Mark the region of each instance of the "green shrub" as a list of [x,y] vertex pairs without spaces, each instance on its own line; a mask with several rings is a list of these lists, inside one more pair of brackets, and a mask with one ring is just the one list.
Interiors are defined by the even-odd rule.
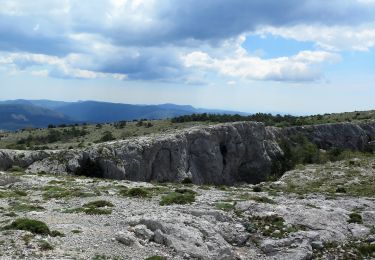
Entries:
[[111,202],[103,200],[97,200],[99,201],[95,201],[84,204],[83,207],[90,208],[94,207],[95,208],[110,207],[114,207],[114,206]]
[[262,190],[262,188],[258,186],[255,186],[253,189],[254,192],[261,192]]
[[161,256],[152,256],[145,259],[146,260],[166,260],[166,258]]
[[114,206],[111,202],[103,200],[97,200],[99,201],[95,201],[84,204],[83,206],[79,208],[70,209],[63,211],[66,213],[80,213],[82,212],[89,215],[108,215],[112,213],[112,211],[111,209],[107,209],[104,207],[114,207]]
[[353,223],[362,224],[363,223],[362,216],[359,214],[354,212],[350,214],[349,217],[350,219],[348,221],[349,223]]
[[358,250],[362,255],[367,256],[374,256],[375,254],[375,244],[366,244],[358,246]]
[[85,214],[90,215],[108,215],[112,213],[112,210],[108,209],[94,208],[83,208],[83,210],[82,210]]
[[107,131],[106,130],[103,134],[103,135],[100,140],[101,142],[105,142],[115,140],[115,138],[112,133],[113,132]]
[[275,215],[271,215],[267,216],[255,216],[249,219],[251,221],[245,225],[246,230],[249,232],[253,233],[258,231],[259,232],[263,234],[261,235],[277,238],[281,238],[285,237],[290,233],[298,231],[298,228],[295,226],[288,227],[285,225],[285,221],[281,216]]
[[186,177],[188,178],[183,179],[181,183],[184,184],[192,184],[193,183],[191,178],[190,178]]
[[12,203],[10,208],[14,211],[18,212],[22,212],[39,211],[43,211],[46,209],[42,207],[43,206],[29,204],[23,203],[19,203],[17,202],[13,204]]
[[22,172],[25,170],[19,166],[13,165],[15,166],[13,166],[7,171],[16,172]]
[[346,189],[343,187],[339,187],[336,189],[336,193],[346,193]]
[[144,198],[149,197],[149,195],[150,195],[148,191],[144,188],[136,187],[138,188],[132,188],[126,192],[127,196],[133,197]]
[[44,240],[40,240],[39,243],[39,247],[42,251],[53,250],[54,248],[49,242]]
[[163,205],[180,204],[190,204],[194,202],[195,202],[195,194],[197,194],[193,191],[185,189],[179,189],[169,193],[161,198],[160,205],[165,206]]
[[65,234],[59,231],[55,230],[54,230],[50,232],[50,235],[53,237],[65,237]]
[[8,229],[21,230],[29,231],[35,234],[47,235],[51,233],[48,226],[43,222],[26,218],[19,218],[14,221],[9,225],[4,227],[4,229]]
[[218,209],[225,211],[228,211],[226,212],[233,210],[235,208],[235,204],[222,202],[218,202],[220,203],[216,203],[215,206]]
[[19,190],[15,190],[13,191],[16,195],[21,196],[27,196],[27,193],[25,191]]
[[263,197],[254,196],[252,197],[251,197],[248,199],[261,203],[275,204],[277,203],[273,200],[267,197],[261,196]]

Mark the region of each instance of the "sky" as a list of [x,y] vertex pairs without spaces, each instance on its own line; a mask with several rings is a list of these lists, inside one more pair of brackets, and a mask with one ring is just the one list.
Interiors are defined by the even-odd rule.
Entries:
[[83,100],[95,100],[135,104],[160,104],[164,103],[189,104],[196,107],[226,109],[247,112],[265,112],[299,114],[312,114],[375,109],[375,0],[197,0],[22,0],[0,0],[0,100],[17,99],[46,99],[70,101]]

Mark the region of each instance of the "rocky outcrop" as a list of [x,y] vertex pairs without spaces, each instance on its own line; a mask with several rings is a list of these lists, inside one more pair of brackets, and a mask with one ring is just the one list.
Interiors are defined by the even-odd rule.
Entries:
[[344,123],[284,128],[266,127],[263,123],[247,122],[240,122],[204,127],[196,127],[169,134],[141,137],[132,139],[99,144],[80,150],[48,151],[20,151],[0,150],[0,169],[8,169],[14,164],[28,169],[31,173],[44,172],[59,174],[72,174],[77,173],[99,177],[137,181],[177,182],[188,178],[197,184],[232,184],[240,182],[255,183],[265,180],[272,172],[273,162],[284,155],[278,143],[281,139],[286,139],[299,134],[303,135],[322,149],[328,149],[333,147],[363,151],[375,148],[375,123]]
[[375,137],[375,123],[364,123],[360,124],[350,123],[340,123],[338,124],[327,124],[307,126],[293,127],[281,129],[280,132],[281,136],[289,137],[295,135],[304,135],[312,142],[322,149],[329,149],[333,147],[354,150],[363,151],[370,149],[371,143]]
[[[82,151],[63,151],[55,155],[36,162],[29,166],[29,172],[36,172],[44,171],[59,174],[68,172],[73,173],[79,167],[93,173],[96,164],[101,170],[101,177],[117,179],[126,179],[134,181],[155,181],[160,182],[173,181],[181,181],[187,178],[198,184],[232,184],[238,182],[258,182],[271,172],[272,161],[278,157],[282,156],[282,151],[278,145],[276,135],[278,129],[265,127],[262,123],[236,123],[205,127],[198,127],[185,130],[175,133],[106,143],[90,147]],[[261,171],[265,175],[258,175]]]

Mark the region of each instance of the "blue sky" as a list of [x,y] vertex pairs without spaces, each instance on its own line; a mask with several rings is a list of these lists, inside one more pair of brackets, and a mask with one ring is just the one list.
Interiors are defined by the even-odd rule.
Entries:
[[0,0],[0,76],[1,100],[11,99],[98,100],[137,104],[157,104],[164,103],[189,104],[199,107],[229,109],[250,112],[276,112],[298,114],[308,114],[375,109],[375,0],[286,0],[282,1],[266,0],[115,0],[94,1],[90,0],[37,0],[33,1],[13,0]]

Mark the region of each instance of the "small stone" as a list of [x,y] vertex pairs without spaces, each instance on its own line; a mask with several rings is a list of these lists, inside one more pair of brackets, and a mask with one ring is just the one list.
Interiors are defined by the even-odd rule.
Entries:
[[117,241],[123,244],[128,246],[132,245],[136,242],[136,238],[133,235],[133,234],[127,231],[121,231],[116,233],[115,238]]
[[312,248],[315,249],[320,249],[324,248],[324,246],[323,242],[319,241],[312,241],[311,244]]
[[154,234],[155,233],[150,230],[144,225],[138,225],[134,227],[134,232],[136,236],[146,240],[152,240]]
[[160,231],[162,230],[158,229],[154,232],[154,241],[159,244],[164,244],[164,234]]

